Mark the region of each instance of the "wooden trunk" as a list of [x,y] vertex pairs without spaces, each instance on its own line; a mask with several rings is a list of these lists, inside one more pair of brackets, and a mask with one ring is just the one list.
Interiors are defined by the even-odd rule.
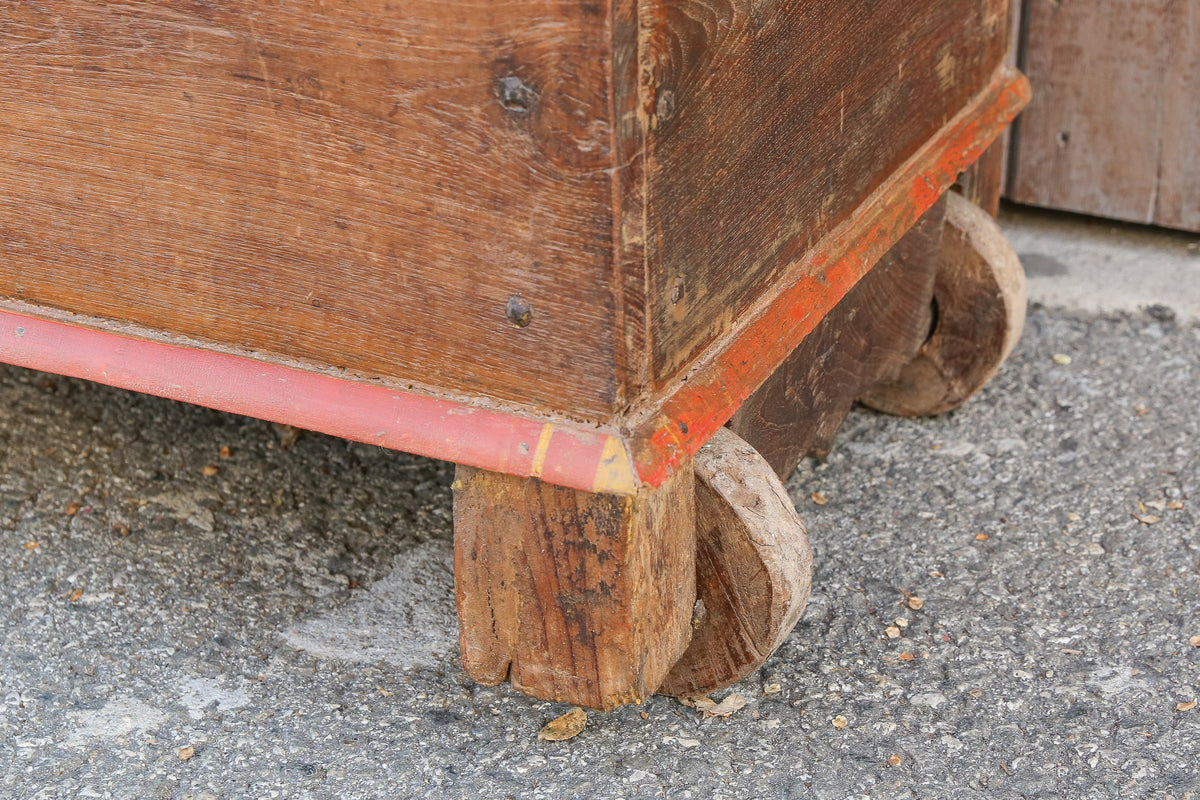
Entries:
[[[163,0],[130,4],[47,0],[0,5],[0,359],[459,462],[459,575],[466,656],[483,679],[513,678],[533,693],[602,706],[646,696],[688,644],[694,554],[693,508],[692,458],[997,137],[1028,99],[1028,83],[1006,64],[1009,0],[670,0],[523,0],[280,2]],[[905,301],[921,314],[928,272],[894,278],[917,292]],[[531,616],[514,598],[537,598],[547,613]],[[895,354],[879,352],[878,369],[894,366]],[[591,650],[562,649],[559,633]],[[908,340],[921,327],[896,319]]]

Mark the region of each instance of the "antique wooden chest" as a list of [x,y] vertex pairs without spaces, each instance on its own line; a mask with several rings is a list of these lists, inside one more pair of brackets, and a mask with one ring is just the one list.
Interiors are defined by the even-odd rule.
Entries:
[[[775,477],[826,442],[854,397],[874,390],[884,408],[904,366],[967,301],[954,289],[935,297],[945,266],[946,194],[1028,100],[1024,78],[1006,66],[1008,0],[611,0],[338,0],[158,0],[133,4],[51,0],[0,6],[0,359],[456,461],[457,574],[465,665],[478,680],[504,679],[541,696],[606,708],[658,690],[715,609],[704,605],[704,584],[725,569],[748,593],[753,634],[705,679],[673,678],[676,692],[698,691],[743,675],[789,630],[807,592],[808,546]],[[762,496],[771,496],[773,529],[797,526],[782,567],[764,562],[756,549],[699,564],[718,527],[730,537]],[[966,333],[990,344],[942,361],[989,372],[1011,345],[1014,289],[1001,288],[963,314],[999,309],[1000,333]],[[727,422],[755,447],[788,439],[765,473],[752,451],[720,434],[702,470],[694,459]],[[733,516],[709,531],[696,517]],[[738,474],[742,496],[721,482]]]

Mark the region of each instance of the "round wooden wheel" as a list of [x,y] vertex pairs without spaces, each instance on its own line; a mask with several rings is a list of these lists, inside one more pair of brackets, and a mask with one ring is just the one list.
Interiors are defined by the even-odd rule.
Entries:
[[933,319],[929,338],[895,381],[877,384],[860,397],[861,403],[881,411],[904,416],[935,415],[958,407],[979,391],[995,374],[1016,345],[1024,323],[1026,300],[1025,275],[1018,259],[993,217],[958,194],[948,195],[941,253],[934,287]]
[[677,696],[703,695],[730,685],[752,673],[780,646],[801,616],[811,590],[812,552],[805,530],[784,487],[770,466],[755,449],[724,427],[695,455],[697,548],[697,600],[690,646],[659,689],[660,693]]

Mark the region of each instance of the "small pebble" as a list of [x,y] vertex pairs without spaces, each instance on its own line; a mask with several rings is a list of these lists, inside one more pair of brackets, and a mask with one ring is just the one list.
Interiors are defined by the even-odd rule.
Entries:
[[1059,365],[1068,365],[1072,363],[1072,360],[1071,356],[1064,354],[1056,354],[1052,356],[1052,360]]

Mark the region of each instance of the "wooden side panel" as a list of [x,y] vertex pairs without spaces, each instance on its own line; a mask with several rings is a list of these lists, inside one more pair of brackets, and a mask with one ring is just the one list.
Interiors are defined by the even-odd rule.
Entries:
[[1161,167],[1159,173],[1159,192],[1155,220],[1157,224],[1200,232],[1200,4],[1194,1],[1172,3],[1172,14],[1167,26],[1166,67],[1163,80],[1163,123]]
[[176,0],[115,4],[74,0],[0,4],[0,296],[217,342],[262,356],[301,359],[403,383],[410,382],[606,419],[621,389],[616,374],[612,250],[611,14],[607,6],[570,0],[340,1],[336,3]]
[[474,680],[491,685],[508,678],[516,688],[540,698],[604,709],[649,698],[688,645],[695,597],[695,492],[691,468],[682,470],[656,490],[645,486],[636,497],[581,492],[526,479],[459,466],[455,483],[455,575],[463,665]]
[[1027,7],[1027,32],[1024,65],[1036,92],[1020,124],[1010,189],[1013,200],[1126,220],[1200,230],[1200,35],[1200,5],[1170,0],[1032,0]]
[[643,0],[643,74],[649,85],[643,107],[649,125],[647,238],[653,366],[658,387],[682,370],[795,263],[987,85],[1004,58],[1009,11],[1007,0],[949,0],[937,3],[885,0],[865,4],[856,0]]

